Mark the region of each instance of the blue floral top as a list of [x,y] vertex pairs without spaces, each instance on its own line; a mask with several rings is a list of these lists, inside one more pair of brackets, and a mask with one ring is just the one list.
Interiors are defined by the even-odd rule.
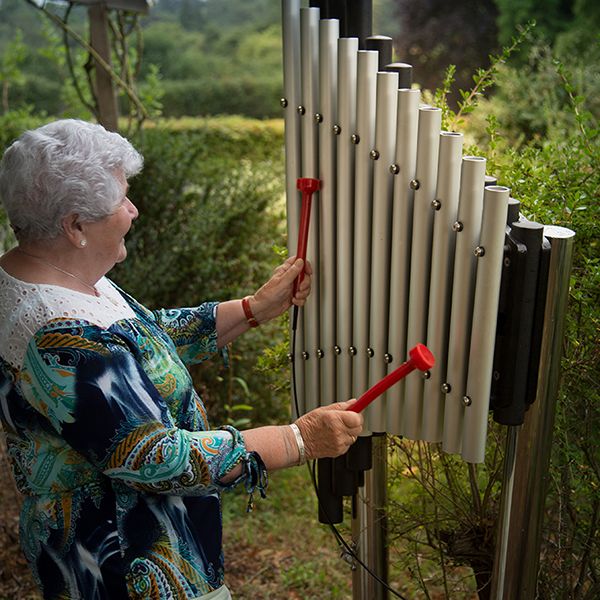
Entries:
[[[13,278],[0,268],[0,414],[16,484],[25,497],[21,518],[21,545],[46,599],[194,599],[223,585],[220,490],[244,480],[250,488],[261,479],[263,466],[257,454],[247,452],[241,433],[230,427],[210,432],[206,413],[186,368],[217,351],[215,321],[216,303],[207,303],[195,308],[149,311],[104,278],[99,283],[100,299],[54,286],[28,284]],[[227,486],[219,482],[238,464],[243,464],[242,475]]]

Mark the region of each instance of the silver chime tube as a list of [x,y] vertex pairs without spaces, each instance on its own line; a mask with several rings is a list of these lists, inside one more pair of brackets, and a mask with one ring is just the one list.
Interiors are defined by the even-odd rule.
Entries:
[[461,171],[461,184],[457,222],[452,226],[456,234],[455,256],[453,274],[452,296],[448,352],[447,379],[444,385],[446,394],[444,415],[443,448],[448,453],[460,453],[462,448],[463,417],[464,409],[463,399],[466,393],[467,360],[469,348],[465,340],[470,340],[475,279],[476,257],[474,253],[479,241],[483,203],[486,161],[483,157],[463,157]]
[[319,178],[322,182],[318,204],[320,236],[318,263],[320,299],[319,298],[321,346],[319,356],[321,381],[320,404],[328,404],[336,400],[335,384],[336,380],[336,358],[334,351],[336,340],[335,320],[336,316],[336,285],[335,258],[336,196],[335,192],[336,140],[333,128],[336,122],[337,110],[337,81],[339,21],[334,19],[320,20],[319,41],[319,85],[320,103],[317,121],[319,125],[319,159],[320,165]]
[[[420,89],[400,89],[398,93],[396,145],[395,158],[390,170],[394,175],[390,288],[389,335],[388,346],[392,359],[391,368],[395,368],[405,361],[408,317],[408,292],[410,277],[410,261],[414,192],[409,183],[415,178],[419,104],[420,100]],[[404,380],[387,390],[388,432],[399,435],[402,430],[401,424],[403,411],[404,393]]]
[[288,252],[291,256],[296,253],[300,208],[296,186],[296,181],[300,174],[301,147],[300,138],[300,124],[298,110],[300,103],[300,25],[299,20],[300,0],[282,0],[283,64],[284,62],[283,83],[284,96],[281,100],[281,105],[284,110],[285,138],[286,199],[288,234]]
[[336,389],[337,401],[343,401],[352,397],[352,358],[349,349],[352,344],[352,321],[354,234],[354,181],[355,147],[350,138],[356,127],[357,67],[359,38],[339,38],[338,43],[338,100],[337,121],[334,132],[337,136],[337,175],[336,179],[337,203],[337,220],[336,243],[337,273],[336,285],[337,295],[336,334],[336,351],[337,356]]
[[424,382],[423,405],[422,439],[432,442],[440,442],[442,438],[444,409],[444,395],[441,388],[445,381],[449,324],[450,303],[452,287],[452,271],[454,259],[455,235],[451,226],[456,222],[458,209],[463,138],[462,134],[443,131],[440,135],[439,166],[435,199],[432,206],[434,213],[433,239],[430,278],[430,295],[427,328],[427,345],[436,358],[436,367],[432,369],[428,377]]
[[351,138],[355,146],[355,202],[354,225],[353,342],[351,350],[354,354],[352,372],[352,394],[358,396],[368,389],[368,361],[367,350],[369,339],[369,323],[371,232],[372,171],[373,167],[369,152],[373,149],[375,134],[376,86],[378,63],[378,53],[374,51],[359,51],[357,69],[357,115],[356,128]]
[[[372,354],[369,372],[369,386],[373,385],[387,374],[387,366],[389,362],[388,341],[388,324],[390,283],[390,259],[392,223],[393,175],[388,168],[394,159],[397,111],[398,73],[380,72],[377,74],[376,123],[375,144],[369,155],[373,163],[373,197],[371,241],[371,255],[370,314],[369,349]],[[369,407],[370,430],[384,433],[387,428],[387,419],[385,397]]]
[[[315,116],[318,112],[318,90],[319,8],[300,8],[300,20],[302,107],[301,115],[302,149],[302,177],[318,178],[318,134]],[[305,408],[307,412],[318,406],[320,393],[319,364],[317,354],[319,347],[319,279],[320,275],[317,271],[319,251],[318,245],[319,235],[319,197],[317,193],[313,197],[313,208],[311,212],[310,231],[307,249],[307,259],[313,264],[314,270],[311,293],[312,297],[304,306],[303,332],[304,336],[304,398]]]
[[484,460],[496,331],[505,234],[509,196],[509,188],[502,186],[485,186],[480,240],[474,251],[477,262],[476,280],[472,322],[476,324],[471,333],[466,394],[463,403],[465,407],[463,431],[462,454],[465,461],[473,463],[480,463]]
[[[416,344],[426,342],[426,335],[432,236],[433,232],[433,213],[431,204],[435,198],[439,151],[439,142],[441,126],[441,109],[427,106],[419,108],[416,171],[415,179],[410,184],[415,190],[413,212],[413,220],[407,338],[407,347],[406,352]],[[422,415],[423,379],[421,373],[413,373],[405,380],[405,396],[403,410],[403,435],[412,439],[420,439]]]
[[[284,111],[286,188],[287,237],[288,253],[291,257],[297,250],[300,209],[300,198],[296,188],[296,182],[301,173],[301,137],[299,108],[301,100],[300,67],[300,0],[282,0],[282,36],[284,73],[283,74],[283,88],[284,96],[281,100],[281,105]],[[304,380],[303,375],[296,378],[298,408],[301,414],[305,413],[304,400]],[[293,357],[296,373],[303,373],[303,364],[301,353],[298,349]],[[297,334],[297,348],[304,346],[301,322]],[[299,417],[294,403],[292,410],[294,417]]]

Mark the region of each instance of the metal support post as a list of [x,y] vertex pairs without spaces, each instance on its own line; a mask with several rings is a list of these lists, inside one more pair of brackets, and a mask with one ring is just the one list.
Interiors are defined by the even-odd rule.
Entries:
[[568,298],[574,238],[575,233],[565,227],[544,227],[544,236],[550,241],[551,247],[549,277],[548,281],[536,399],[526,414],[524,423],[520,430],[516,447],[514,482],[511,498],[507,497],[508,506],[503,513],[502,525],[509,530],[500,532],[492,587],[494,600],[531,600],[535,598],[538,573],[544,505],[548,489],[549,469],[562,351],[564,321]]
[[[355,498],[355,512],[352,525],[354,542],[358,556],[380,580],[387,583],[388,579],[387,520],[386,512],[387,496],[387,434],[373,434],[372,468],[365,472],[365,485],[359,491]],[[353,600],[388,600],[388,589],[362,568],[359,564],[353,574]]]

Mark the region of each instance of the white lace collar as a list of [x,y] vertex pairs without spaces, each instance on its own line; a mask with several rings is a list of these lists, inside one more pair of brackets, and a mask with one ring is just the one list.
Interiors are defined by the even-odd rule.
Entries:
[[122,319],[135,318],[135,313],[115,287],[104,277],[95,285],[101,296],[96,297],[55,285],[27,283],[10,275],[0,267],[0,356],[15,368],[21,369],[27,346],[32,336],[52,319],[61,318],[77,318],[105,328]]

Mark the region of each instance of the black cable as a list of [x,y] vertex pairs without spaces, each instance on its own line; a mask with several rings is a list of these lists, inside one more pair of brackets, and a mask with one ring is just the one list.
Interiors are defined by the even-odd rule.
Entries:
[[[327,520],[327,523],[337,541],[354,560],[373,578],[395,596],[403,600],[408,600],[383,580],[366,565],[357,555],[353,549],[346,541],[328,514],[319,495],[318,485],[316,479],[316,460],[306,462],[307,466],[315,492],[319,507]],[[292,319],[292,329],[291,352],[293,399],[296,413],[299,417],[300,414],[297,391],[295,361],[297,327],[299,307],[294,305]]]

